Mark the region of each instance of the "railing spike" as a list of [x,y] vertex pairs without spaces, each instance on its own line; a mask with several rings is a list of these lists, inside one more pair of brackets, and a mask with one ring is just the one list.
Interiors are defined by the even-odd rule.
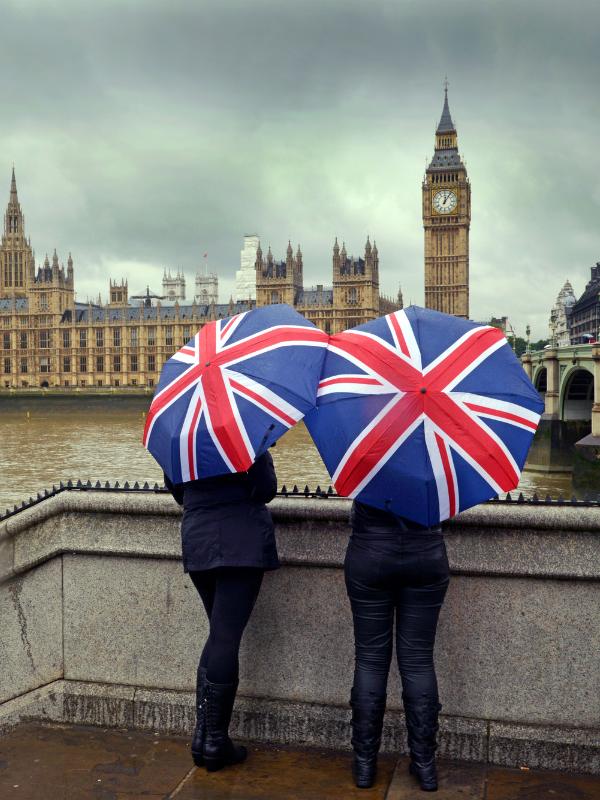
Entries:
[[146,481],[143,486],[144,491],[145,490],[149,490],[150,488],[149,483]]
[[113,488],[116,489],[120,488],[120,485],[118,481],[117,480],[114,484]]
[[287,496],[287,489],[285,483],[281,488],[280,493]]
[[154,490],[154,491],[158,491],[160,488],[158,484],[158,483],[155,482],[154,487],[153,486]]
[[50,493],[48,489],[46,488],[44,488],[44,497],[46,497],[50,496]]
[[510,493],[511,492],[507,493],[505,500],[507,503],[511,503],[512,502],[512,498]]
[[129,489],[129,483],[126,481],[123,486],[123,489]]
[[546,495],[545,501],[545,504],[552,504],[552,499],[550,495]]
[[59,484],[59,487],[62,491],[65,487],[65,485],[62,480],[61,480]]
[[81,479],[78,479],[77,481],[76,488],[80,489],[81,487],[82,489],[83,485]]
[[525,499],[523,493],[521,492],[518,497],[517,500],[518,503],[524,503],[525,501]]
[[539,503],[539,498],[537,494],[538,493],[534,493],[532,498],[532,502],[535,504]]
[[578,501],[577,497],[574,494],[571,496],[570,503],[577,505]]
[[99,489],[101,489],[102,488],[101,483],[98,479],[94,487],[94,488]]
[[309,485],[305,485],[304,491],[304,495],[307,496],[310,494],[310,490],[308,486]]
[[292,492],[292,494],[298,494],[299,492],[298,488],[296,484],[294,484]]
[[558,498],[557,503],[562,505],[565,502],[562,493],[560,493]]
[[111,487],[109,481],[106,481],[104,487],[104,489],[110,489]]
[[[69,479],[66,485],[68,489],[73,487],[73,483],[71,479]],[[54,485],[53,488],[54,490]]]
[[133,486],[134,491],[135,490],[139,490],[139,483],[140,482],[136,481]]
[[92,488],[92,484],[90,479],[88,479],[85,485],[86,488]]

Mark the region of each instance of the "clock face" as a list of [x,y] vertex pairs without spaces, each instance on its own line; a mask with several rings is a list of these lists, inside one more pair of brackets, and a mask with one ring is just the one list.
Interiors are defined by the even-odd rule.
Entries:
[[442,189],[434,194],[433,199],[433,208],[440,214],[445,214],[453,212],[457,205],[457,196],[455,192],[449,189]]

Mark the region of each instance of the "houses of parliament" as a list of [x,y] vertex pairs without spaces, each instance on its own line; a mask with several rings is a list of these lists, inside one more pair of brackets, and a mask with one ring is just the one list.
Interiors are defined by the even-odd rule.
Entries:
[[[256,296],[223,304],[163,302],[149,293],[132,305],[126,281],[109,281],[108,303],[79,302],[75,298],[74,263],[70,253],[64,268],[56,252],[38,267],[26,230],[13,169],[0,249],[0,390],[45,387],[83,388],[88,387],[155,387],[164,362],[207,322],[271,303],[288,303],[327,333],[337,333],[402,307],[401,291],[394,300],[381,295],[379,281],[379,256],[376,243],[367,238],[363,255],[355,259],[336,238],[332,253],[332,284],[304,289],[303,260],[300,246],[294,251],[289,242],[284,260],[275,260],[270,246],[265,254],[258,242],[254,264]],[[468,318],[468,237],[470,217],[470,185],[457,149],[456,132],[450,115],[446,90],[443,111],[436,133],[435,152],[422,184],[423,218],[425,233],[425,306]]]

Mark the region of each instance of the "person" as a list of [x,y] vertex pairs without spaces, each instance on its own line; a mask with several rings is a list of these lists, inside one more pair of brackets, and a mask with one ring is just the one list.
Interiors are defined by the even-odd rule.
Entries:
[[233,743],[228,734],[238,683],[240,642],[258,596],[265,571],[279,568],[279,562],[272,519],[266,504],[275,496],[277,488],[276,475],[270,453],[266,452],[246,471],[174,485],[165,474],[165,484],[178,503],[184,507],[181,529],[184,571],[189,574],[204,606],[209,622],[209,634],[199,659],[196,687],[196,724],[192,739],[191,748],[194,763],[213,771],[244,761],[247,754],[246,748]]
[[423,791],[437,790],[435,755],[440,705],[433,656],[433,651],[438,619],[449,583],[449,566],[441,527],[426,528],[385,511],[354,500],[351,515],[351,533],[344,565],[346,586],[352,610],[355,641],[355,661],[354,682],[351,692],[353,761],[352,770],[357,787],[368,788],[374,783],[386,702],[387,683],[393,648],[393,629],[395,616],[397,659],[400,673],[410,755],[409,770],[418,780]]

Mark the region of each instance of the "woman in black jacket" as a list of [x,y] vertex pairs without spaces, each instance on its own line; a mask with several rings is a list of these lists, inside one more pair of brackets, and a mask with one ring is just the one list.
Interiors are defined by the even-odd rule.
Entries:
[[238,658],[241,639],[259,593],[264,571],[278,568],[279,563],[271,515],[265,504],[275,497],[277,486],[272,458],[268,452],[258,458],[247,472],[231,474],[174,485],[165,474],[165,484],[184,511],[181,529],[183,564],[200,596],[209,620],[209,634],[198,664],[196,699],[197,722],[192,741],[192,755],[196,765],[205,765],[208,771],[215,771],[227,765],[242,762],[247,756],[246,748],[234,744],[227,735],[238,684]]
[[438,788],[434,758],[440,706],[433,657],[433,652],[438,619],[449,582],[449,566],[441,527],[425,528],[388,512],[354,501],[351,518],[352,530],[345,561],[345,578],[353,616],[355,639],[355,672],[351,697],[354,759],[353,772],[357,787],[369,788],[374,782],[384,716],[388,675],[392,657],[394,616],[396,631],[396,652],[402,683],[402,693],[411,759],[409,769],[417,778],[423,790],[434,791]]

